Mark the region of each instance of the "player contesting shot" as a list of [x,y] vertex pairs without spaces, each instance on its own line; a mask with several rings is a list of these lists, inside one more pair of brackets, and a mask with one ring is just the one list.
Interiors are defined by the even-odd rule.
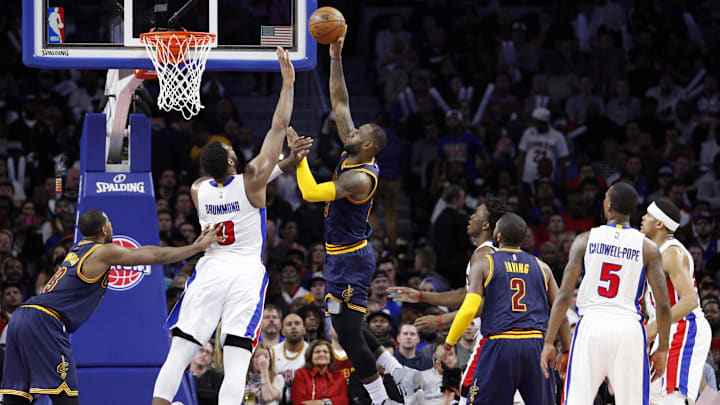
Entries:
[[69,336],[85,323],[100,303],[107,289],[109,269],[112,265],[130,266],[172,263],[185,259],[211,247],[219,239],[212,227],[206,227],[192,245],[181,247],[168,247],[146,246],[130,249],[112,243],[113,230],[112,225],[105,213],[99,210],[88,210],[79,217],[78,226],[83,238],[71,248],[56,272],[43,288],[42,293],[27,300],[14,312],[8,325],[2,386],[0,390],[5,405],[18,405],[30,403],[36,394],[48,394],[55,405],[78,405],[78,376]]
[[[601,384],[607,377],[613,390],[616,405],[648,404],[650,377],[653,381],[663,376],[667,359],[670,324],[670,308],[661,255],[655,243],[629,225],[630,216],[638,204],[638,194],[632,186],[619,181],[607,190],[602,206],[608,223],[577,236],[572,244],[557,300],[553,304],[540,366],[547,375],[547,364],[555,359],[554,339],[570,304],[577,281],[582,276],[576,302],[580,318],[575,327],[564,390],[565,405],[591,405]],[[648,358],[643,320],[639,304],[647,278],[656,296],[658,347]]]
[[292,152],[289,160],[278,163],[292,113],[295,72],[287,52],[278,47],[277,54],[280,64],[283,81],[282,88],[270,129],[266,135],[258,155],[246,165],[244,173],[237,175],[238,158],[232,148],[216,141],[206,146],[201,155],[202,166],[211,177],[203,177],[194,182],[191,192],[202,226],[213,226],[222,238],[197,264],[194,277],[168,319],[168,325],[173,335],[171,348],[157,378],[153,396],[153,405],[170,404],[178,390],[183,373],[198,349],[210,339],[218,324],[222,319],[222,334],[218,337],[224,349],[225,376],[219,392],[219,405],[237,404],[244,394],[247,370],[252,351],[258,337],[268,279],[262,260],[265,224],[266,183],[282,172],[281,165],[291,169],[307,153],[312,142],[308,139],[294,139]]
[[372,245],[367,241],[373,230],[368,220],[378,183],[379,168],[374,158],[386,144],[386,136],[384,130],[376,124],[365,124],[356,129],[350,115],[348,94],[343,73],[341,54],[345,36],[330,44],[330,97],[344,151],[336,168],[331,181],[318,184],[311,172],[306,158],[297,167],[297,183],[304,199],[310,202],[325,202],[324,219],[326,238],[326,253],[323,268],[326,284],[326,305],[339,340],[375,405],[390,403],[382,381],[377,372],[376,359],[402,387],[406,395],[411,396],[422,380],[418,372],[402,367],[396,359],[385,352],[375,337],[362,326],[367,303],[370,283],[376,268]]

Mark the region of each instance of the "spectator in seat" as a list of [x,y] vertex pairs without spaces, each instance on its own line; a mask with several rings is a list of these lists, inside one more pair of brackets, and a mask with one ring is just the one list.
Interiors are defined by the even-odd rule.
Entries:
[[319,306],[309,304],[302,307],[298,312],[298,314],[303,320],[305,328],[305,341],[312,342],[316,340],[326,340],[325,317]]
[[658,102],[656,114],[662,121],[669,122],[675,120],[675,108],[678,101],[682,99],[686,98],[686,93],[683,88],[675,84],[675,81],[671,73],[667,72],[662,74],[658,85],[647,90],[645,97],[650,97],[655,98]]
[[212,343],[208,342],[199,349],[190,364],[189,368],[194,377],[198,403],[198,405],[217,405],[218,401],[219,390],[223,380],[223,374],[210,367],[213,357],[213,353],[214,349]]
[[291,261],[285,261],[281,268],[282,296],[289,307],[297,298],[304,298],[309,303],[314,301],[314,298],[311,293],[300,285],[301,281],[300,271],[297,265]]
[[694,242],[700,246],[703,252],[703,259],[705,263],[709,263],[720,251],[720,241],[717,237],[713,236],[713,229],[715,225],[715,219],[709,212],[703,211],[694,216],[694,220],[696,235]]
[[457,358],[457,368],[465,369],[473,353],[476,340],[481,338],[479,335],[479,330],[475,322],[471,322],[470,324],[455,347]]
[[602,98],[593,94],[593,83],[590,77],[585,76],[580,79],[577,95],[570,98],[566,104],[566,113],[568,118],[577,125],[579,126],[584,124],[589,114],[591,107],[594,106],[600,114],[604,114],[605,104]]
[[[318,340],[310,344],[305,354],[305,365],[297,370],[292,385],[292,392],[291,396],[293,405],[347,405],[349,401],[346,381],[343,372],[334,369],[335,360],[330,342],[323,340]],[[323,400],[326,399],[330,400],[330,404]]]
[[274,362],[274,369],[277,373],[282,375],[285,381],[285,400],[289,401],[292,394],[290,389],[297,370],[301,368],[305,363],[305,356],[308,346],[304,339],[305,330],[302,318],[298,314],[290,313],[284,317],[282,324],[282,334],[286,340],[272,347],[272,359]]
[[392,340],[392,336],[390,334],[392,319],[388,313],[380,310],[376,310],[368,314],[366,318],[366,325],[369,330],[379,339],[387,338]]
[[378,302],[381,311],[385,311],[395,320],[399,319],[401,311],[401,309],[399,305],[388,298],[387,294],[387,290],[392,284],[386,271],[378,270],[373,276],[370,286],[370,298]]
[[251,402],[254,398],[254,402],[259,405],[278,405],[282,397],[282,394],[285,383],[283,376],[275,372],[271,355],[270,347],[260,341],[256,346],[251,358],[246,382],[245,397],[245,402]]
[[456,368],[458,360],[454,346],[447,355],[444,361],[439,359],[437,353],[442,347],[442,345],[436,345],[433,355],[433,366],[426,370],[422,371],[421,375],[423,380],[423,387],[425,402],[426,405],[439,405],[443,404],[444,394],[442,390],[443,373],[445,368]]
[[447,278],[452,288],[459,288],[465,285],[465,271],[472,245],[466,231],[467,219],[464,211],[465,201],[465,193],[459,186],[451,186],[443,193],[443,199],[447,205],[437,218],[433,226],[433,243],[434,249],[437,254],[436,270]]
[[432,358],[424,357],[417,349],[417,347],[420,342],[418,331],[416,325],[405,323],[400,326],[400,329],[398,335],[398,349],[395,354],[395,356],[402,365],[422,371],[432,367]]
[[281,322],[283,313],[281,308],[273,304],[266,304],[264,309],[261,323],[260,336],[259,341],[265,343],[268,347],[272,347],[283,341],[284,339],[280,334],[282,326]]
[[313,295],[314,301],[313,303],[319,308],[324,308],[325,298],[325,279],[321,270],[317,272],[313,273],[310,282],[310,293]]
[[617,125],[623,128],[627,122],[635,118],[640,114],[641,106],[641,102],[639,99],[635,98],[630,95],[630,88],[627,79],[623,78],[616,79],[615,88],[615,97],[608,102],[606,110],[607,112],[607,117]]
[[467,177],[471,179],[475,178],[477,174],[477,166],[478,160],[487,160],[485,154],[485,146],[479,138],[463,129],[462,125],[462,114],[457,110],[449,110],[446,116],[447,135],[440,139],[438,146],[438,155],[443,158],[448,165],[456,162],[462,165],[466,171]]
[[543,159],[550,159],[553,168],[557,168],[557,173],[554,173],[554,178],[564,179],[566,163],[569,153],[565,137],[558,131],[550,127],[550,111],[544,108],[538,108],[533,111],[531,126],[524,131],[518,146],[519,153],[517,161],[518,165],[518,174],[524,183],[530,184],[539,177],[538,162]]
[[720,209],[720,152],[714,156],[712,168],[699,179],[697,198],[700,200],[708,201],[710,204],[712,209],[716,210]]

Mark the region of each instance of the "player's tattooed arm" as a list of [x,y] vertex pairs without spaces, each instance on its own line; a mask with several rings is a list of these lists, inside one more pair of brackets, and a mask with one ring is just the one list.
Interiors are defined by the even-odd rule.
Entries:
[[647,280],[652,288],[655,299],[656,315],[656,323],[659,336],[659,343],[656,350],[650,354],[649,358],[651,378],[652,383],[664,375],[668,357],[670,327],[671,323],[671,311],[665,273],[663,269],[662,257],[656,244],[647,238],[644,241],[643,251],[644,261],[647,273]]
[[332,106],[336,119],[338,134],[344,144],[349,134],[356,130],[350,113],[349,104],[349,97],[344,76],[341,57],[342,49],[346,33],[330,45],[331,66],[330,73],[330,95]]
[[367,196],[373,191],[373,179],[367,174],[363,172],[355,170],[348,170],[340,175],[335,182],[335,200],[348,197],[355,201],[361,201],[367,198]]

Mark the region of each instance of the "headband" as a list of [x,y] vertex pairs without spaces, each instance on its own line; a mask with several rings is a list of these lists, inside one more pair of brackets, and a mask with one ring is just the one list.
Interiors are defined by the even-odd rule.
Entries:
[[662,222],[665,226],[667,228],[672,232],[676,231],[680,224],[672,219],[666,214],[665,214],[654,202],[647,207],[647,212],[651,214],[658,220]]

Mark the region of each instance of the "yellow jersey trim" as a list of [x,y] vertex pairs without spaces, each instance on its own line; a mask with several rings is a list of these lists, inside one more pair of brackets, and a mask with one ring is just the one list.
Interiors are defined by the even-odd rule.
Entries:
[[80,240],[82,241],[78,242],[78,246],[81,246],[86,244],[93,243],[93,241],[89,240]]
[[63,382],[58,388],[52,389],[34,388],[30,388],[30,394],[41,394],[56,395],[63,392],[68,396],[78,396],[78,391],[74,391],[69,388],[67,382]]
[[540,259],[536,257],[536,260],[538,264],[539,268],[542,273],[544,280],[545,286],[546,292],[548,288],[549,277],[547,273],[543,269],[543,267]]
[[82,258],[81,258],[76,271],[79,278],[83,281],[90,284],[94,283],[100,280],[105,274],[105,272],[95,278],[89,278],[82,273],[82,266],[87,258],[92,253],[102,245],[98,244],[89,249],[89,251],[85,253]]
[[358,205],[363,204],[370,200],[373,197],[378,185],[378,180],[376,175],[370,171],[366,169],[362,168],[357,168],[359,169],[354,169],[352,170],[359,171],[365,173],[369,175],[373,178],[374,182],[374,184],[373,188],[366,198],[362,200],[358,201],[354,200],[349,197],[346,197],[348,201],[354,204]]
[[53,309],[37,305],[21,305],[21,307],[25,307],[37,309],[48,314],[53,317],[62,322],[62,319],[59,313]]
[[[370,162],[363,162],[355,164],[347,164],[347,160],[344,161],[341,166],[341,169],[352,168],[361,167],[359,166],[368,165],[374,165],[376,162],[375,157],[373,157]],[[340,155],[343,156],[343,154]]]
[[325,297],[326,301],[328,298],[340,303],[345,303],[349,309],[350,309],[363,313],[363,314],[367,312],[367,308],[365,307],[350,303],[340,299],[336,297],[330,293],[327,293]]
[[21,391],[9,389],[0,389],[0,394],[9,395],[13,395],[22,397],[30,401],[32,401],[33,397],[30,393],[28,393]]
[[523,251],[519,249],[505,248],[501,248],[497,250],[499,251],[514,252],[523,252]]
[[485,281],[484,283],[484,287],[487,287],[491,280],[493,276],[494,272],[494,263],[492,258],[491,255],[486,255],[486,257],[488,260],[490,265],[490,269],[488,277]]
[[356,243],[349,245],[335,245],[326,243],[325,246],[327,254],[334,255],[353,252],[363,248],[368,244],[367,240],[363,240]]
[[496,334],[489,336],[489,339],[521,339],[540,338],[544,338],[542,331],[536,330],[524,330],[520,331],[508,331]]

